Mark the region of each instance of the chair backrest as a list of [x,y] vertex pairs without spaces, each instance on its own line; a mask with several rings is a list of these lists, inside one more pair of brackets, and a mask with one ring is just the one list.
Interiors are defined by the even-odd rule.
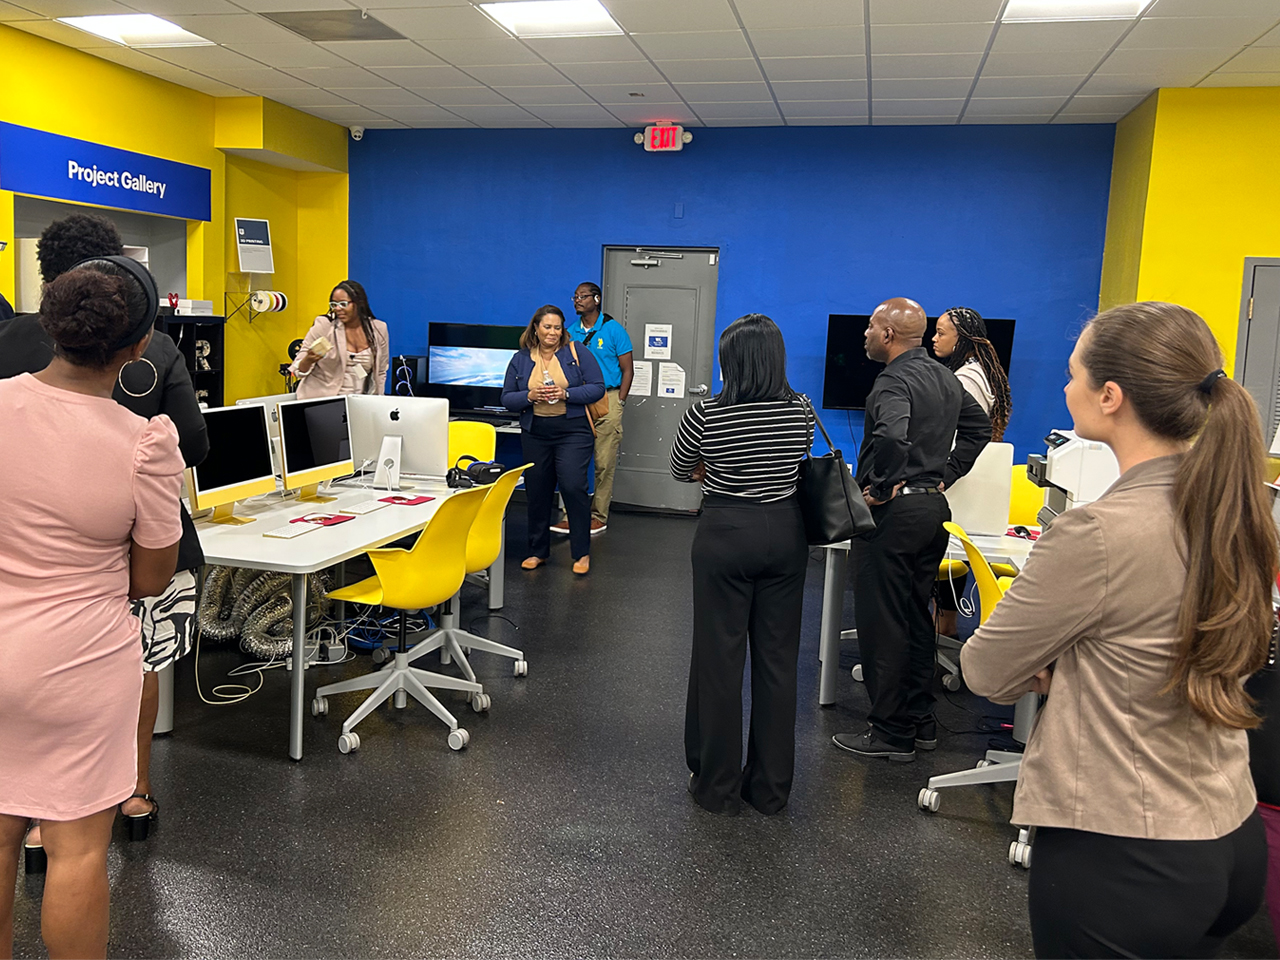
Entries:
[[471,456],[483,461],[492,461],[496,454],[496,429],[492,424],[476,421],[455,420],[449,423],[448,442],[448,468],[456,467],[458,459],[464,456]]
[[466,570],[468,574],[487,569],[495,562],[501,550],[505,512],[516,485],[524,471],[531,467],[531,462],[504,472],[496,481],[485,488],[488,492],[469,534],[467,546]]
[[1038,512],[1044,504],[1044,491],[1027,477],[1027,464],[1014,464],[1011,469],[1011,490],[1009,516],[1009,524],[1014,525],[1034,526],[1039,524]]
[[488,493],[486,486],[456,492],[445,498],[411,549],[385,549],[368,551],[382,587],[384,605],[397,609],[413,610],[434,606],[451,598],[460,588],[466,573],[466,557],[469,532]]
[[1008,528],[1013,445],[1008,443],[989,443],[982,450],[969,473],[959,479],[945,491],[950,507],[953,520],[964,528],[980,535],[1004,535]]
[[945,522],[943,526],[948,533],[960,540],[965,550],[973,576],[978,588],[980,602],[979,623],[985,622],[1004,593],[1003,587],[997,580],[988,561],[962,528],[952,522]]

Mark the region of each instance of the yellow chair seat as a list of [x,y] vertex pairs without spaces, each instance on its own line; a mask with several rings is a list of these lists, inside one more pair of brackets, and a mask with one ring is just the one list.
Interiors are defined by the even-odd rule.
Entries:
[[992,572],[999,578],[1012,578],[1016,576],[1018,572],[1016,568],[1010,565],[996,562],[998,563],[991,563]]
[[370,605],[380,605],[383,598],[383,588],[378,576],[374,575],[358,582],[330,592],[328,596],[332,599]]
[[939,580],[950,580],[962,578],[968,574],[969,570],[965,563],[959,560],[951,559],[945,559],[940,563],[936,579]]

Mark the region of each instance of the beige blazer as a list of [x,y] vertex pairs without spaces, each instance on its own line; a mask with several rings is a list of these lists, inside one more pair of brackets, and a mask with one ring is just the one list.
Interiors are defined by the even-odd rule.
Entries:
[[[317,317],[305,337],[299,355],[299,359],[313,342],[324,335],[333,345],[328,353],[318,361],[306,375],[300,375],[297,359],[291,367],[294,376],[301,376],[296,396],[301,400],[340,395],[345,377],[346,338],[344,325],[324,314]],[[385,386],[390,360],[388,327],[383,321],[374,319],[372,323],[374,330],[374,348],[376,363],[370,374],[370,393],[381,395],[385,393]]]
[[1055,664],[1050,693],[1027,745],[1014,798],[1013,821],[1018,824],[1070,828],[1124,837],[1178,840],[1217,839],[1239,827],[1256,806],[1245,732],[1205,723],[1177,694],[1160,692],[1168,678],[1176,644],[1178,610],[1186,575],[1182,544],[1173,509],[1172,488],[1179,455],[1143,462],[1127,471],[1099,500],[1063,513],[1037,542],[1025,567],[987,621],[963,647],[961,661],[965,683],[977,694],[1012,704],[1028,690],[1031,676]]

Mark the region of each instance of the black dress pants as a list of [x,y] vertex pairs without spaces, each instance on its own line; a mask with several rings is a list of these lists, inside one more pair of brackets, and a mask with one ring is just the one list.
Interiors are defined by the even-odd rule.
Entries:
[[933,717],[932,684],[937,641],[928,605],[939,565],[946,552],[948,535],[941,525],[950,518],[949,503],[940,493],[899,496],[871,511],[878,527],[869,536],[853,539],[851,551],[856,624],[865,686],[872,705],[867,719],[880,738],[898,749],[913,750],[916,725]]
[[555,492],[558,484],[564,501],[570,532],[571,553],[575,561],[590,553],[590,498],[588,492],[588,469],[594,449],[594,437],[586,417],[545,417],[533,416],[530,430],[521,431],[523,459],[533,464],[524,474],[526,496],[530,555],[544,559],[550,556],[550,526]]
[[[743,799],[767,815],[781,810],[787,802],[793,777],[797,662],[808,548],[797,499],[761,504],[708,494],[692,547],[694,626],[685,729],[686,762],[694,775],[693,794],[700,806],[717,813],[736,813]],[[751,710],[746,765],[742,765],[742,688],[747,647],[751,652]]]
[[1040,958],[1195,958],[1215,956],[1225,938],[1251,918],[1263,900],[1268,854],[1264,826],[1256,810],[1237,830],[1217,840],[1181,841],[1120,837],[1068,829],[1038,828],[1029,880],[1028,902],[1035,955]]

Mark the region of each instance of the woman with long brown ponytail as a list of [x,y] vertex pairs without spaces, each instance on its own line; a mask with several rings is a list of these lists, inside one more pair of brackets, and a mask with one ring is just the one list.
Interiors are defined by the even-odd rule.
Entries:
[[1122,476],[1099,500],[1063,513],[1038,541],[1023,572],[961,654],[964,675],[973,692],[1010,704],[1030,690],[1049,694],[1024,756],[1014,800],[1013,822],[1038,828],[1028,891],[1034,949],[1038,957],[1212,957],[1226,936],[1251,917],[1262,900],[1267,852],[1250,773],[1246,731],[1260,721],[1242,683],[1267,661],[1272,625],[1271,590],[1280,561],[1264,476],[1265,458],[1258,413],[1248,392],[1224,375],[1222,354],[1204,320],[1183,306],[1141,302],[1106,311],[1088,325],[1072,353],[1066,399],[1078,435],[1108,444],[1118,459]]

